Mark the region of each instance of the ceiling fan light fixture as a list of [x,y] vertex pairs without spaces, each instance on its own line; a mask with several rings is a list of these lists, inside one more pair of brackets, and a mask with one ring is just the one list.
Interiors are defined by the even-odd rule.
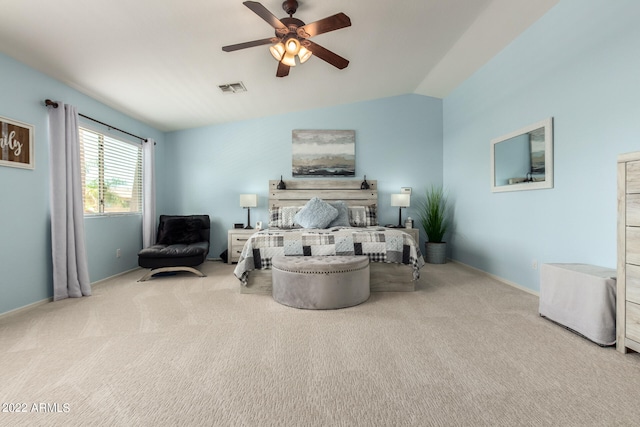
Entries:
[[274,58],[278,61],[281,61],[285,52],[285,47],[283,43],[282,42],[278,42],[278,43],[270,47],[270,52]]
[[302,46],[301,46],[299,51],[298,54],[299,59],[301,64],[305,62],[312,56],[312,52],[304,47]]
[[300,50],[301,46],[299,42],[296,38],[289,38],[286,42],[285,48],[286,52],[292,55],[294,55],[298,54],[299,49]]
[[297,62],[301,64],[306,62],[314,53],[322,60],[339,69],[344,69],[350,64],[348,60],[327,49],[308,40],[312,37],[351,26],[351,19],[342,12],[308,24],[297,18],[293,17],[298,7],[298,0],[283,0],[282,9],[290,16],[279,19],[258,1],[244,1],[243,5],[245,6],[275,29],[275,36],[221,47],[224,52],[231,52],[257,46],[270,45],[270,53],[279,63],[275,77],[284,77],[289,75],[289,68],[295,66]]
[[295,59],[295,55],[289,53],[285,53],[281,61],[284,64],[288,66],[293,67],[296,65]]

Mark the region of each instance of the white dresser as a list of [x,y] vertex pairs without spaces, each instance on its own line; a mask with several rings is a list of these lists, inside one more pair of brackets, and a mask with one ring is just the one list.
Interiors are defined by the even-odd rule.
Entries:
[[616,335],[618,351],[626,353],[628,348],[640,353],[640,152],[636,152],[619,155],[617,171],[618,200],[617,255],[617,308]]

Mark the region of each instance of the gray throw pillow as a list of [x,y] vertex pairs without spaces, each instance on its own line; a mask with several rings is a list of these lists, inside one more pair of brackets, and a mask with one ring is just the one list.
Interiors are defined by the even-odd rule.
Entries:
[[295,215],[294,219],[295,223],[300,225],[305,228],[316,228],[325,229],[338,215],[338,210],[320,198],[314,197]]
[[329,202],[332,206],[338,210],[338,216],[329,224],[327,228],[340,227],[350,227],[349,218],[349,213],[347,204],[343,201],[337,201],[335,202]]

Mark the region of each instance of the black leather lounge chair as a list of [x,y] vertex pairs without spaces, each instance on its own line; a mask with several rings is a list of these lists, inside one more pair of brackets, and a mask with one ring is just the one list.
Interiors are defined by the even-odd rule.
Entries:
[[204,262],[209,252],[210,236],[210,220],[208,215],[193,215],[187,216],[161,215],[159,221],[156,244],[141,250],[138,254],[138,263],[140,267],[152,269],[139,281],[147,280],[157,273],[181,271],[191,272],[201,277],[206,275],[194,268]]

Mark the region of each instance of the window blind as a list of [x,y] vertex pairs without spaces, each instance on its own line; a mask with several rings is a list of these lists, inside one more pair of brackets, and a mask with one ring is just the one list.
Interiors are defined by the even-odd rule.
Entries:
[[114,138],[86,128],[79,128],[80,146],[84,208],[85,215],[137,212],[142,212],[142,146]]

